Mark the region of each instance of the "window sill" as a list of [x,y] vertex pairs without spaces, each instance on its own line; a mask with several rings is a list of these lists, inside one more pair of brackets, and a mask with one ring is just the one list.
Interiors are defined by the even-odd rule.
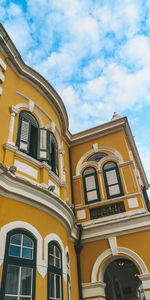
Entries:
[[74,207],[77,209],[75,210],[80,210],[82,208],[88,208],[93,207],[98,204],[100,205],[98,206],[101,206],[109,203],[110,204],[114,202],[116,202],[120,200],[123,200],[138,196],[142,195],[141,194],[140,192],[136,192],[136,193],[128,195],[121,196],[119,197],[115,197],[111,199],[97,201],[97,202],[92,203],[85,205],[78,206]]
[[59,180],[61,179],[51,170],[51,166],[49,166],[45,161],[41,162],[30,156],[23,152],[19,151],[17,146],[9,143],[8,142],[4,144],[4,148],[5,150],[9,150],[13,152],[14,152],[15,157],[18,157],[25,160],[26,161],[41,169],[41,168],[45,168],[48,172],[50,177],[55,180],[56,183],[60,186],[65,186],[66,184],[63,180]]

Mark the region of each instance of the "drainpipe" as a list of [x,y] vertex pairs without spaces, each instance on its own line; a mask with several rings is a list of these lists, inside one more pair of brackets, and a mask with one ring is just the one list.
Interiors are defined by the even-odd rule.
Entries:
[[81,224],[77,225],[78,227],[78,240],[74,247],[75,247],[76,254],[77,258],[77,264],[78,274],[78,278],[79,294],[79,300],[82,300],[82,285],[81,272],[80,257],[80,253],[83,247],[81,244],[81,240],[83,229],[82,225]]
[[72,208],[74,215],[75,213],[74,198],[73,184],[72,175],[72,169],[71,154],[71,148],[69,148],[69,159],[70,169],[70,173],[71,187],[72,202]]

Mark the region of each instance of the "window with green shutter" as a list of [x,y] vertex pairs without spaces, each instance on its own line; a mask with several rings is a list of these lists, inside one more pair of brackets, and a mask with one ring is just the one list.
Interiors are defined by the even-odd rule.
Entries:
[[97,176],[96,170],[92,167],[89,167],[85,169],[82,175],[83,179],[84,192],[85,196],[85,200],[86,204],[88,204],[92,202],[95,202],[100,200],[100,195]]
[[19,150],[31,156],[40,161],[44,161],[48,163],[51,167],[52,171],[58,176],[59,175],[58,164],[58,147],[56,139],[53,133],[48,130],[49,129],[43,128],[39,128],[39,126],[38,122],[32,113],[24,110],[20,112],[19,118],[18,131],[16,145],[17,145]]
[[118,167],[116,163],[112,161],[108,161],[110,162],[105,163],[103,167],[103,172],[105,184],[106,190],[107,195],[108,199],[121,196],[124,195],[122,186],[119,172]]
[[36,158],[37,154],[37,148],[38,130],[38,126],[39,128],[38,122],[34,116],[33,115],[33,114],[27,111],[21,111],[19,118],[18,131],[16,144],[17,144],[19,150],[26,153],[35,158]]

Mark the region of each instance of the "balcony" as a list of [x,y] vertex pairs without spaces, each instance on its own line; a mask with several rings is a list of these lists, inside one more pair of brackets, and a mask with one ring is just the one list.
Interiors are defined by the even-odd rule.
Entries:
[[90,218],[92,219],[96,219],[109,216],[114,215],[125,212],[124,202],[122,200],[121,202],[117,202],[112,204],[105,205],[93,208],[90,209]]

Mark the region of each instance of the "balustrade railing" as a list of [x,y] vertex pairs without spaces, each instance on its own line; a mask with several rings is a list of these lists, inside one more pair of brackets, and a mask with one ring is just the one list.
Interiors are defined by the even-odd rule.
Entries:
[[125,212],[125,208],[124,203],[123,201],[119,202],[113,203],[110,204],[97,207],[93,208],[90,209],[90,215],[91,219],[95,219],[103,217],[117,214]]

